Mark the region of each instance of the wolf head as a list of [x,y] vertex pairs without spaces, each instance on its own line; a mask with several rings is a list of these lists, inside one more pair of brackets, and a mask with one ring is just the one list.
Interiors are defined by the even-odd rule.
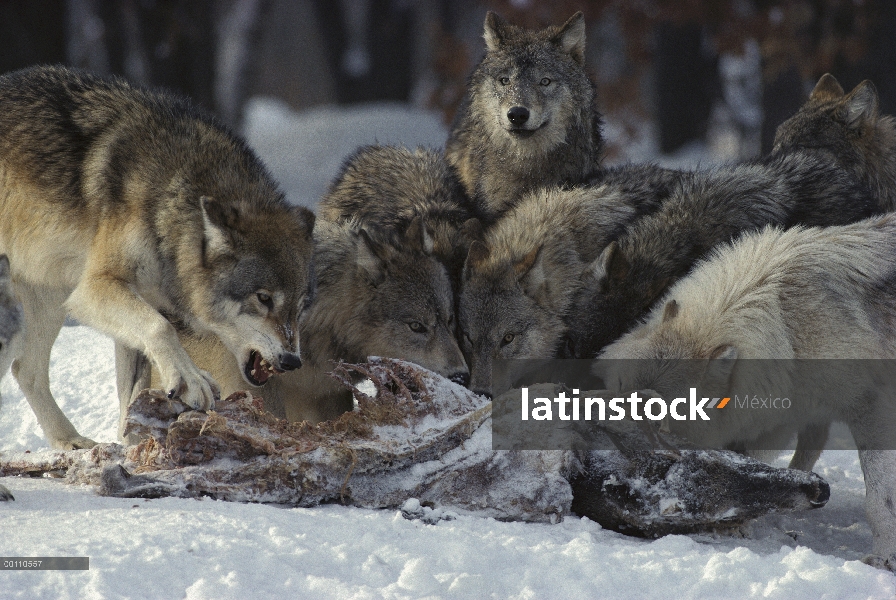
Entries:
[[874,193],[884,211],[896,210],[896,121],[893,117],[879,114],[879,98],[875,87],[871,81],[865,80],[847,94],[833,76],[826,74],[820,78],[807,101],[796,114],[777,128],[774,143],[773,153],[807,149],[825,152],[840,165],[858,176]]
[[202,280],[186,292],[199,319],[198,325],[214,333],[235,357],[246,382],[253,386],[263,385],[274,374],[300,367],[299,318],[314,296],[315,283],[312,259],[312,232],[315,216],[305,208],[270,203],[261,210],[251,210],[252,204],[226,203],[204,196],[201,203],[203,241],[202,248]]
[[20,351],[24,335],[24,318],[23,309],[13,293],[9,260],[6,255],[0,255],[0,378],[1,380]]
[[565,143],[568,130],[575,126],[591,127],[590,123],[582,124],[583,108],[590,110],[594,94],[593,87],[584,72],[585,22],[581,12],[576,13],[562,26],[553,26],[537,31],[527,30],[509,24],[494,13],[488,12],[484,29],[487,52],[472,78],[473,112],[493,121],[491,142],[505,146],[509,145],[521,155],[542,154],[548,149]]
[[364,360],[369,356],[392,357],[410,361],[464,385],[468,382],[469,372],[455,337],[454,297],[447,269],[432,256],[432,246],[421,219],[411,221],[401,244],[378,238],[364,229],[347,224],[319,223],[316,233],[320,248],[320,299],[303,323],[303,331],[309,331],[309,342],[314,344],[315,361],[322,367],[329,367],[329,360]]
[[492,367],[495,359],[536,358],[548,358],[553,356],[565,328],[562,317],[562,310],[552,293],[545,253],[540,247],[533,248],[521,257],[496,260],[487,244],[476,240],[471,246],[463,271],[461,293],[459,303],[460,328],[463,336],[463,347],[471,368],[470,388],[477,393],[492,395]]

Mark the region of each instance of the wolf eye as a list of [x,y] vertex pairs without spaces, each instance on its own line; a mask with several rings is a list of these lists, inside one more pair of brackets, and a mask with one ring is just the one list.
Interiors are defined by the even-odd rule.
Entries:
[[500,84],[505,86],[509,84],[509,78],[507,77],[501,77],[499,80]]
[[515,338],[515,334],[512,333],[508,333],[503,337],[502,342],[502,346],[506,345],[512,342]]
[[551,81],[552,80],[546,77],[544,78],[542,78],[539,85],[546,86],[550,85]]
[[421,323],[417,321],[412,322],[408,323],[409,328],[414,332],[418,333],[422,333],[426,332],[426,327]]
[[257,292],[256,295],[258,301],[269,309],[273,309],[273,303],[271,295],[264,292]]

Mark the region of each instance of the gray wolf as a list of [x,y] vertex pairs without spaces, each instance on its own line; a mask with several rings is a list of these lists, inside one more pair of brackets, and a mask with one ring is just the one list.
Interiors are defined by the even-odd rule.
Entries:
[[336,223],[354,223],[363,227],[368,234],[383,242],[402,237],[412,221],[420,216],[432,246],[432,255],[447,265],[453,276],[459,273],[471,241],[481,236],[481,227],[455,173],[440,152],[423,148],[412,150],[395,146],[370,145],[360,148],[344,162],[342,169],[317,207],[317,218]]
[[590,358],[633,326],[674,281],[686,274],[695,263],[717,244],[727,242],[743,232],[770,225],[834,225],[854,222],[884,211],[889,200],[876,196],[865,174],[874,170],[863,166],[882,162],[875,154],[882,148],[875,140],[896,139],[893,119],[876,115],[877,97],[869,81],[859,86],[851,94],[840,99],[841,110],[822,113],[812,109],[820,95],[826,95],[832,77],[820,80],[808,107],[783,124],[774,150],[769,156],[742,164],[695,172],[679,178],[676,188],[658,210],[637,221],[617,240],[606,247],[587,274],[570,314],[569,344],[575,357]]
[[[21,351],[22,342],[24,335],[24,316],[22,306],[17,300],[13,291],[8,258],[4,255],[0,255],[0,381],[4,377],[13,360]],[[8,489],[0,484],[0,502],[14,499]],[[0,398],[0,405],[2,405],[2,398]]]
[[182,99],[133,87],[119,78],[106,80],[61,67],[36,67],[0,76],[0,253],[8,254],[15,291],[24,308],[26,328],[23,352],[11,369],[52,446],[65,449],[89,447],[95,443],[79,434],[58,407],[50,392],[48,370],[51,347],[67,314],[112,336],[120,346],[145,354],[160,372],[163,387],[195,409],[210,409],[218,392],[216,382],[193,363],[179,342],[174,325],[219,337],[248,383],[259,383],[278,372],[300,367],[298,321],[313,280],[310,275],[314,213],[289,206],[274,181],[246,144]]
[[[394,243],[379,242],[363,228],[351,223],[338,224],[319,219],[315,227],[315,260],[317,279],[317,297],[301,320],[300,332],[303,343],[303,368],[270,380],[260,392],[269,411],[292,421],[318,422],[334,418],[353,407],[351,394],[328,375],[336,361],[361,362],[372,356],[399,358],[415,363],[461,384],[468,383],[469,372],[455,337],[454,298],[447,268],[433,257],[421,219],[417,217]],[[188,339],[184,343],[197,363],[210,370],[221,383],[223,393],[249,388],[236,374],[221,345],[212,337]]]
[[473,200],[482,219],[488,224],[517,203],[524,193],[542,186],[583,183],[598,167],[603,144],[600,131],[601,117],[595,107],[595,89],[584,68],[585,24],[582,13],[578,12],[562,25],[534,31],[510,25],[494,13],[488,12],[483,26],[487,52],[468,80],[468,91],[460,106],[446,145],[446,159],[456,168],[466,193]]
[[479,393],[492,394],[492,364],[495,359],[526,358],[549,358],[556,355],[567,329],[566,316],[584,273],[606,244],[620,234],[629,223],[639,215],[656,207],[677,176],[674,172],[648,166],[624,168],[631,177],[621,176],[622,171],[607,175],[604,183],[567,189],[545,188],[526,194],[520,202],[485,232],[485,240],[472,242],[462,273],[459,303],[459,317],[463,348],[471,371],[471,389]]
[[[769,229],[744,235],[733,243],[718,247],[686,277],[673,285],[643,323],[603,350],[602,359],[701,359],[701,377],[714,377],[730,392],[744,388],[744,370],[738,367],[740,359],[777,358],[896,359],[896,273],[893,266],[896,253],[896,214],[890,213],[850,225],[822,228]],[[747,447],[766,436],[789,435],[806,426],[832,419],[846,421],[856,442],[866,483],[866,510],[873,534],[873,565],[896,567],[896,451],[880,450],[882,437],[896,430],[893,411],[874,407],[878,393],[872,378],[842,371],[830,373],[832,389],[850,391],[843,394],[815,395],[787,417],[793,428],[783,432],[773,429],[780,426],[780,418],[772,420],[768,411],[718,411],[723,415],[713,417],[715,438],[705,438],[709,444],[741,444]],[[654,388],[661,394],[678,394],[678,370],[667,363],[662,371],[651,368],[610,369],[609,382],[618,389]],[[688,437],[695,425],[690,421],[670,421],[671,432]]]

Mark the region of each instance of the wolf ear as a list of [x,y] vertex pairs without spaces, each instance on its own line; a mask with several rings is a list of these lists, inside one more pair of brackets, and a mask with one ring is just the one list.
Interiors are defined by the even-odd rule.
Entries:
[[433,238],[425,225],[422,217],[418,215],[411,221],[406,230],[405,236],[411,247],[428,255],[432,254],[434,246]]
[[844,90],[834,76],[829,73],[825,73],[820,79],[810,94],[809,99],[812,100],[823,101],[836,100],[844,96]]
[[847,95],[845,99],[846,116],[846,120],[850,127],[857,130],[867,123],[873,124],[877,119],[879,108],[879,101],[878,94],[874,85],[870,80],[865,80]]
[[312,234],[316,220],[316,214],[304,206],[294,206],[290,209],[299,222],[303,224],[309,235]]
[[469,280],[473,271],[479,269],[489,259],[490,251],[487,245],[480,240],[476,240],[471,243],[463,269],[463,280]]
[[374,286],[378,285],[386,278],[386,273],[385,264],[388,258],[388,253],[385,247],[373,240],[365,229],[360,229],[357,233],[359,239],[357,243],[357,249],[356,264]]
[[515,272],[525,294],[540,303],[544,301],[543,297],[547,289],[547,285],[548,279],[544,269],[542,247],[540,246],[533,249],[514,265]]
[[200,202],[203,221],[204,251],[207,256],[214,256],[224,254],[232,250],[233,246],[233,240],[234,228],[239,218],[236,208],[232,206],[225,206],[211,197],[201,196]]
[[494,12],[488,10],[484,25],[484,37],[488,51],[497,51],[506,36],[506,29],[507,22]]
[[583,12],[577,12],[564,23],[559,32],[553,39],[558,43],[564,52],[570,54],[575,61],[580,64],[584,64],[585,60],[585,47],[586,27]]
[[672,299],[665,305],[662,318],[663,323],[675,318],[679,312],[679,306],[676,300]]
[[604,292],[609,288],[611,283],[618,283],[625,279],[628,273],[630,266],[623,253],[619,250],[617,242],[613,240],[589,266],[586,271],[600,283],[601,291]]

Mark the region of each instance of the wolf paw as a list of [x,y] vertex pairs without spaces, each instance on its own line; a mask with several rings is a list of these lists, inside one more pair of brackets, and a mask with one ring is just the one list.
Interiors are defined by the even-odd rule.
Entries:
[[0,484],[0,502],[5,501],[9,501],[14,500],[12,493],[4,486]]
[[175,381],[166,387],[169,399],[178,398],[187,405],[196,410],[208,410],[213,408],[220,395],[220,391],[218,385],[207,372],[195,368],[195,374],[180,374],[175,377]]
[[861,559],[862,562],[869,565],[882,570],[888,570],[892,572],[896,572],[896,552],[886,557],[874,554],[867,555]]
[[97,445],[97,442],[85,437],[79,435],[75,435],[70,437],[49,440],[52,448],[63,450],[68,450],[87,449],[92,448]]

